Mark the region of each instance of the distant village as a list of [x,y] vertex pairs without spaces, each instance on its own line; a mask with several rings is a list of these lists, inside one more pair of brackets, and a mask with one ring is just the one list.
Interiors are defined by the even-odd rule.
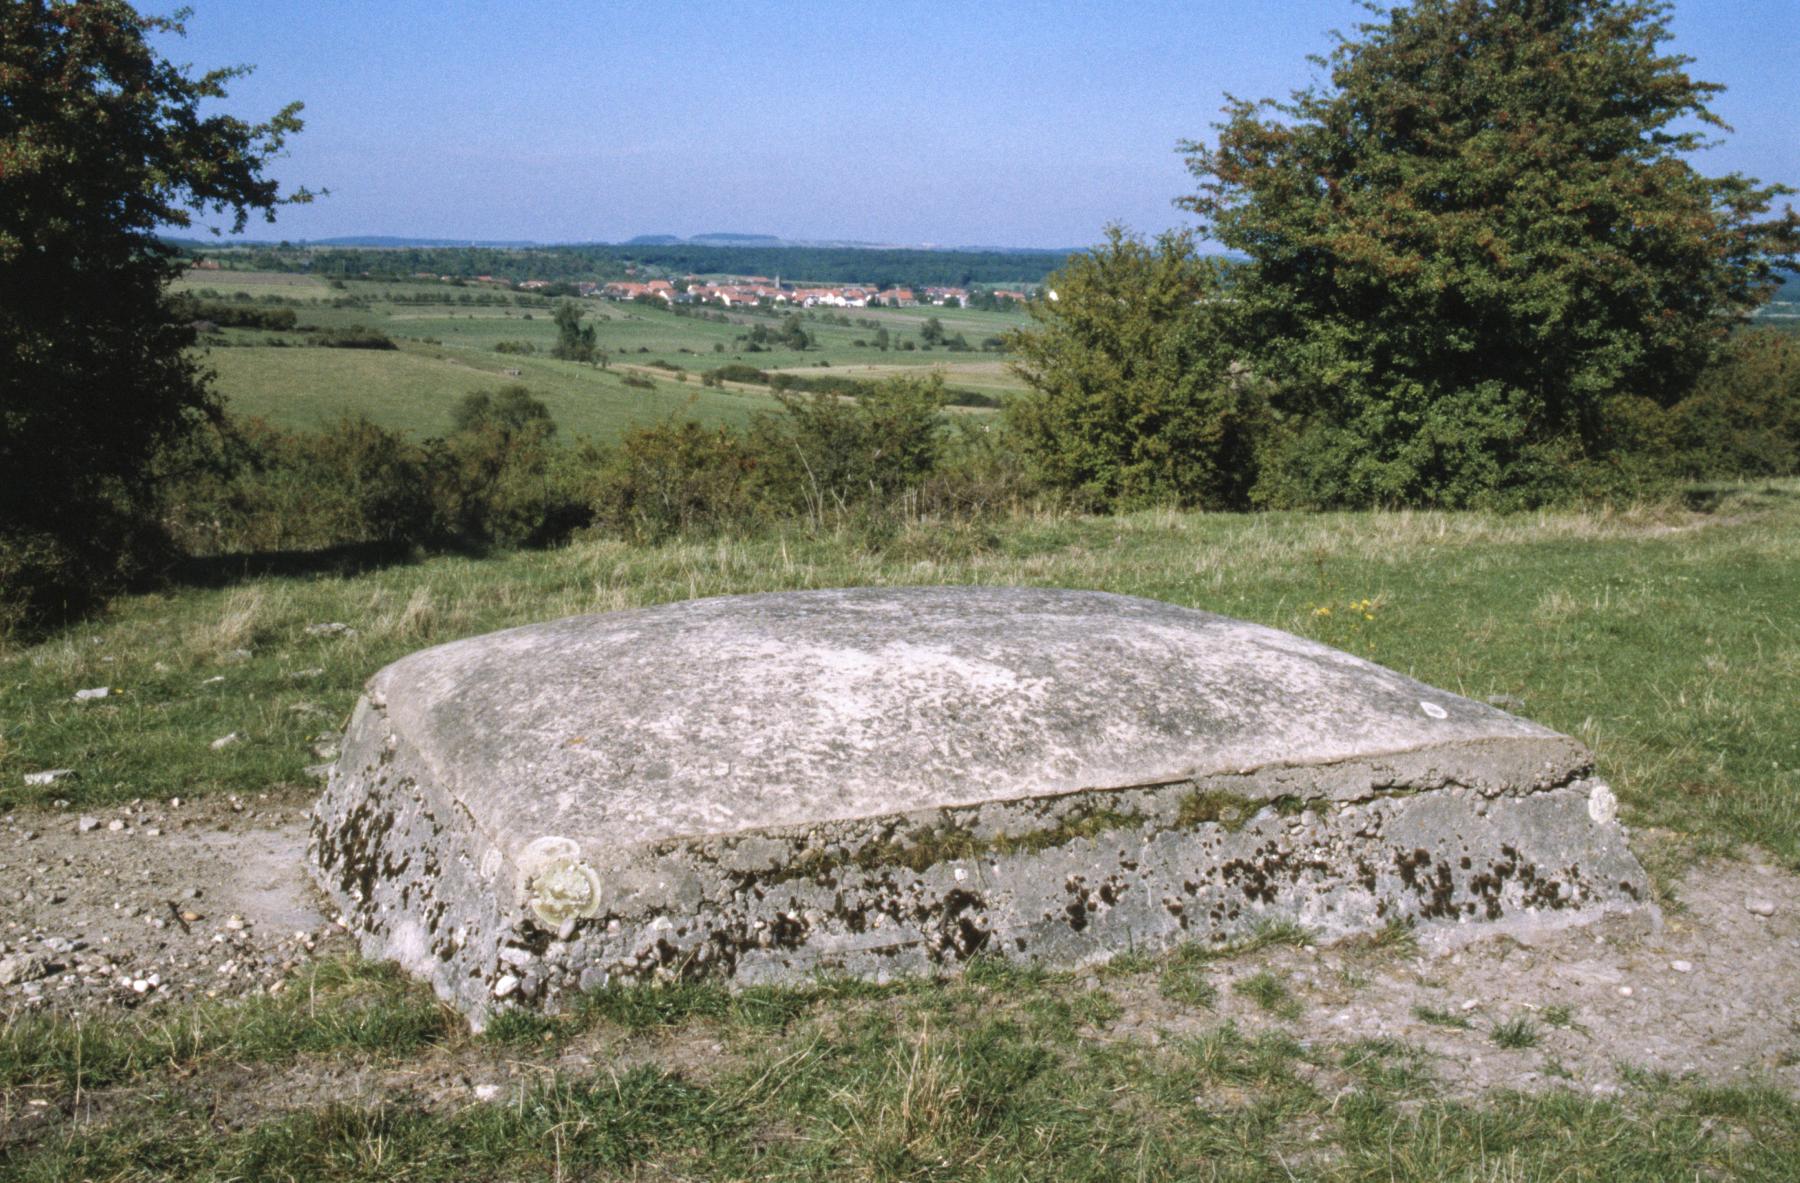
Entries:
[[[784,283],[777,277],[746,276],[723,282],[708,282],[695,275],[674,281],[659,278],[643,282],[580,283],[572,285],[580,295],[618,301],[658,299],[673,305],[701,304],[728,307],[782,305],[805,308],[936,307],[967,307],[975,295],[970,289],[948,286],[877,288],[871,285],[799,286]],[[998,301],[1023,302],[1030,298],[1030,291],[1019,289],[988,289],[982,293]],[[521,290],[539,290],[556,286],[549,281],[532,279],[517,284]],[[504,282],[489,276],[477,276],[474,282]]]

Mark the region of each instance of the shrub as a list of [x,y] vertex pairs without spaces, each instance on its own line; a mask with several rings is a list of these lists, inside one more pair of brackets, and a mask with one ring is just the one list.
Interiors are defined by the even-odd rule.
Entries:
[[146,524],[129,505],[91,504],[82,509],[83,534],[27,529],[0,530],[0,637],[30,633],[86,614],[104,606],[108,593],[143,577],[173,556],[165,534]]
[[849,402],[825,391],[803,396],[779,395],[786,414],[758,416],[751,428],[752,443],[762,462],[757,474],[767,500],[785,511],[800,512],[815,520],[863,501],[884,499],[903,489],[916,487],[935,469],[942,450],[942,381],[936,377],[926,380],[896,378],[871,385],[863,396]]
[[431,494],[439,532],[464,545],[510,547],[547,544],[565,539],[590,518],[585,496],[577,491],[581,473],[568,454],[551,446],[557,428],[546,406],[516,384],[493,394],[471,393],[459,403],[453,416],[455,429],[447,438],[430,444]]
[[398,347],[387,335],[377,330],[358,325],[339,328],[323,328],[312,330],[309,343],[320,347],[354,349],[391,350]]
[[1734,334],[1717,360],[1702,372],[1691,393],[1671,409],[1668,444],[1676,475],[1688,478],[1788,475],[1800,471],[1800,338],[1773,329],[1753,329]]
[[297,314],[290,308],[245,306],[241,304],[215,301],[199,302],[177,298],[171,301],[172,314],[179,319],[210,322],[220,327],[260,329],[271,331],[292,331],[297,325]]
[[595,526],[641,541],[653,541],[684,533],[706,532],[748,525],[757,515],[751,479],[757,463],[744,436],[725,427],[709,428],[691,421],[639,428],[628,432],[604,460],[590,504]]
[[1152,248],[1115,225],[1104,244],[1071,260],[1051,281],[1060,299],[1030,305],[1035,327],[1012,335],[1013,367],[1032,389],[1006,403],[1007,422],[1040,479],[1091,509],[1125,509],[1164,501],[1215,508],[1245,505],[1256,473],[1254,441],[1265,419],[1262,387],[1235,365],[1221,323],[1228,315],[1219,264],[1197,257],[1188,234],[1165,233]]
[[402,436],[360,417],[345,417],[321,433],[289,433],[257,420],[225,421],[165,463],[176,476],[164,518],[171,533],[190,554],[308,549],[362,542],[418,543],[432,536],[434,517],[425,451]]
[[766,384],[770,379],[770,375],[755,367],[739,363],[728,363],[709,370],[709,375],[715,382],[728,381],[744,383]]

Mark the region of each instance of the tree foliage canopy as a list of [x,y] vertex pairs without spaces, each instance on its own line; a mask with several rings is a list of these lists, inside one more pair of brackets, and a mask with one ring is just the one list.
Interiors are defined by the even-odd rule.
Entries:
[[201,374],[187,351],[193,334],[171,314],[164,289],[181,264],[153,235],[160,225],[190,226],[195,216],[228,214],[234,231],[252,214],[311,196],[303,191],[283,198],[263,168],[301,124],[296,103],[260,125],[202,110],[242,68],[214,70],[196,77],[161,59],[147,42],[150,35],[183,31],[176,20],[142,16],[122,0],[7,0],[0,4],[0,569],[15,582],[25,577],[23,554],[35,568],[56,560],[98,579],[132,537],[142,537],[154,484],[151,457],[213,408]]
[[1033,389],[1007,403],[1008,422],[1040,477],[1092,508],[1133,507],[1162,501],[1224,508],[1243,503],[1255,472],[1251,452],[1260,414],[1260,396],[1246,375],[1233,369],[1231,307],[1224,294],[1221,263],[1196,256],[1190,236],[1171,232],[1150,245],[1114,225],[1105,242],[1048,279],[1049,296],[1029,306],[1036,327],[1012,334],[1013,368]]
[[565,299],[558,302],[553,318],[558,329],[558,340],[551,354],[558,359],[596,363],[599,355],[595,325],[582,325],[583,311],[574,300]]
[[1707,105],[1721,87],[1690,77],[1685,57],[1663,53],[1669,6],[1648,0],[1415,0],[1360,28],[1318,64],[1330,78],[1280,101],[1229,101],[1214,144],[1183,144],[1200,190],[1179,203],[1201,215],[1212,238],[1251,259],[1236,280],[1247,352],[1277,385],[1281,436],[1263,492],[1276,501],[1462,503],[1527,495],[1574,459],[1607,453],[1610,401],[1628,395],[1666,406],[1679,399],[1732,324],[1768,294],[1771,264],[1794,258],[1796,217],[1763,218],[1784,189],[1735,174],[1708,178],[1687,161],[1722,124]]

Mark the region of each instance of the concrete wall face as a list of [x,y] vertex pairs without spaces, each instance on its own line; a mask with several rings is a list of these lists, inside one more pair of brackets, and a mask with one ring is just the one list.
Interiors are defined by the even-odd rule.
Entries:
[[[861,773],[889,783],[884,808],[804,818],[794,804],[843,801],[842,785],[789,781],[760,798],[758,773],[739,767],[702,790],[709,800],[672,802],[665,833],[643,823],[653,785],[595,783],[585,797],[555,763],[571,735],[603,731],[607,704],[570,704],[568,719],[540,720],[542,750],[528,760],[509,742],[498,766],[467,758],[487,693],[511,698],[502,678],[445,684],[405,667],[444,650],[415,655],[378,675],[351,722],[341,758],[315,811],[313,853],[318,880],[343,908],[368,955],[398,960],[480,1024],[499,1006],[557,1006],[577,991],[614,981],[711,974],[742,983],[796,980],[821,969],[874,978],[952,968],[977,953],[1068,966],[1188,940],[1221,941],[1272,918],[1298,921],[1327,939],[1402,921],[1439,929],[1472,924],[1551,925],[1641,905],[1649,886],[1626,846],[1611,791],[1590,776],[1590,755],[1575,741],[1292,637],[1283,650],[1376,679],[1415,712],[1362,742],[1241,763],[1196,741],[1186,767],[1146,765],[1113,782],[1030,792],[979,766],[968,784],[910,783],[904,760]],[[1078,650],[1097,635],[1142,624],[1146,604],[1160,629],[1192,623],[1202,649],[1269,631],[1165,606],[1088,594],[921,588],[910,592],[808,593],[707,602],[544,626],[542,661],[617,663],[616,651],[570,644],[586,630],[615,636],[619,616],[632,617],[633,645],[658,644],[672,666],[691,669],[735,615],[754,634],[764,609],[803,600],[802,621],[831,615],[833,595],[912,603],[897,626],[915,649],[933,647],[932,607],[984,611],[988,629],[1018,628],[1033,645]],[[453,745],[431,729],[432,704],[395,711],[398,696],[427,693],[459,699],[434,717],[458,720]],[[667,709],[724,710],[704,682],[672,689]],[[1245,701],[1284,706],[1280,679],[1246,687]],[[1063,731],[1052,744],[1083,761],[1082,733]],[[1420,720],[1450,724],[1440,742],[1419,739]],[[504,647],[511,662],[534,651],[515,630]],[[486,637],[451,655],[462,677]],[[539,809],[511,809],[508,793],[528,795]],[[608,802],[622,800],[622,822],[608,826]],[[1163,720],[1157,726],[1177,735],[1194,720]],[[1246,656],[1234,650],[1224,668],[1235,677]],[[1218,687],[1197,686],[1196,697],[1217,704]],[[544,784],[555,785],[556,808],[544,812]],[[832,650],[828,665],[857,665]]]

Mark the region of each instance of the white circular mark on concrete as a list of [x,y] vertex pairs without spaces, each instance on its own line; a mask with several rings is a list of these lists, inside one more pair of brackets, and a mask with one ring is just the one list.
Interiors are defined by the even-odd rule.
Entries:
[[1612,823],[1616,819],[1618,808],[1618,799],[1605,781],[1595,781],[1588,797],[1588,812],[1593,822],[1603,825]]
[[573,920],[594,917],[599,912],[601,883],[598,873],[591,867],[574,859],[559,859],[539,871],[531,880],[528,905],[539,920],[560,933],[572,931]]
[[1448,717],[1448,712],[1441,706],[1433,702],[1421,700],[1419,706],[1426,715],[1434,719],[1444,719]]
[[525,885],[541,871],[553,863],[564,860],[574,860],[580,857],[580,847],[573,839],[559,836],[543,836],[529,843],[518,855],[517,862],[521,885]]

